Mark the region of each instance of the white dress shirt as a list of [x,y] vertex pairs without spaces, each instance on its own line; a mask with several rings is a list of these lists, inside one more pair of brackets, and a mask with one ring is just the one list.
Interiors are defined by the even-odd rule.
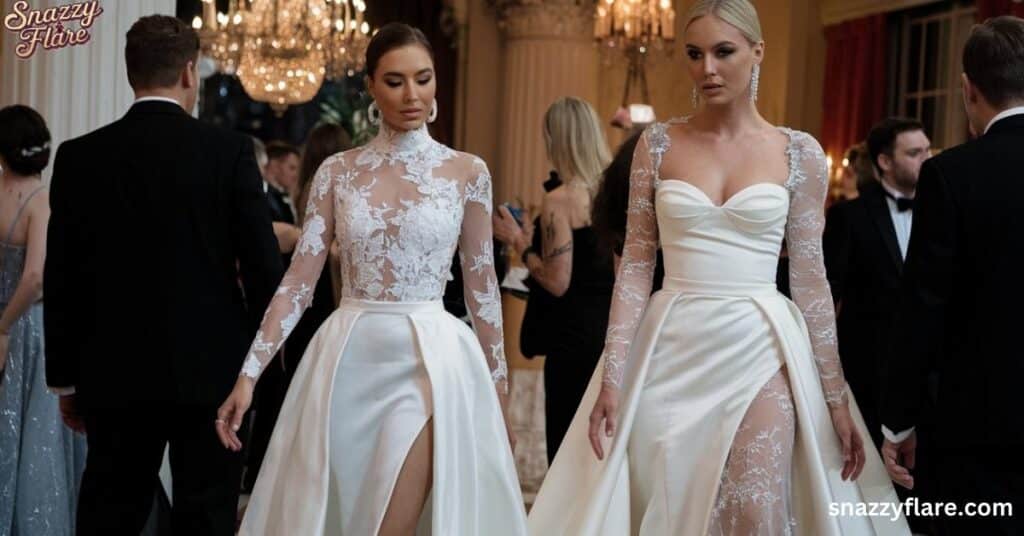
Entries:
[[[996,122],[1011,116],[1020,115],[1024,114],[1024,106],[1020,106],[1005,110],[996,115],[987,125],[984,132],[986,134]],[[907,439],[914,430],[914,427],[895,433],[883,425],[882,430],[886,439],[894,443],[899,443]],[[897,236],[899,240],[901,249],[905,259],[906,251],[906,247],[904,239],[900,236],[900,224],[897,223],[897,212],[895,208],[896,204],[894,200],[887,198],[890,208],[890,213],[893,214],[893,221],[897,231]],[[911,214],[908,221],[912,221],[912,211],[907,211],[903,214]],[[886,185],[886,189],[895,195],[899,195],[889,189]],[[910,225],[907,222],[908,238]]]
[[133,105],[141,102],[152,101],[159,101],[172,103],[184,108],[181,103],[173,99],[167,97],[155,96],[149,96],[136,99],[133,103]]
[[881,183],[883,187],[890,195],[886,196],[887,203],[895,231],[902,258],[905,260],[913,221],[913,210],[907,210],[902,212],[898,210],[897,199],[908,197],[889,186],[884,180]]
[[1024,106],[1018,106],[1003,111],[996,115],[989,123],[986,127],[984,134],[988,132],[992,126],[994,124],[1000,120],[1012,116],[1017,115],[1024,114]]

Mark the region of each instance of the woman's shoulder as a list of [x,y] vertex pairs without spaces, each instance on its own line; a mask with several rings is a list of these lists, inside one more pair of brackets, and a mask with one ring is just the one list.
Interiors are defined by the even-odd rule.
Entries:
[[26,210],[30,210],[40,208],[44,208],[48,209],[49,205],[49,187],[39,179],[34,179],[23,185],[23,194],[27,196],[32,196],[28,200]]
[[810,154],[824,157],[824,152],[819,142],[814,136],[807,132],[783,126],[777,126],[776,128],[788,136],[790,148],[806,154]]
[[471,181],[477,181],[481,175],[490,176],[489,168],[484,159],[474,154],[467,152],[452,150],[453,156],[453,162],[460,175],[465,179]]

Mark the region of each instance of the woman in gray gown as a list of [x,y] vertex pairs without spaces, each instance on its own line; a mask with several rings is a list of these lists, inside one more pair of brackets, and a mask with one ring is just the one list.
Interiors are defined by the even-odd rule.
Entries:
[[69,429],[61,420],[57,395],[48,391],[46,386],[43,335],[42,280],[49,209],[48,200],[40,174],[48,163],[50,154],[50,135],[43,119],[34,109],[17,105],[0,109],[0,255],[0,365],[3,371],[0,377],[0,536],[33,535],[31,536],[73,535],[77,490],[85,460],[85,438]]

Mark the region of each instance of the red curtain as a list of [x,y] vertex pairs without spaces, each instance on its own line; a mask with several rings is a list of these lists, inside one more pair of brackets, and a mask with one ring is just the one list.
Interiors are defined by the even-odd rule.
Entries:
[[823,123],[821,131],[821,142],[827,154],[838,162],[847,148],[865,138],[872,125],[884,118],[886,110],[887,68],[887,37],[885,17],[882,13],[830,26],[825,29],[827,45],[823,106]]
[[977,14],[977,21],[982,22],[989,18],[1004,15],[1013,15],[1019,17],[1024,17],[1024,2],[1019,2],[1012,0],[976,0]]

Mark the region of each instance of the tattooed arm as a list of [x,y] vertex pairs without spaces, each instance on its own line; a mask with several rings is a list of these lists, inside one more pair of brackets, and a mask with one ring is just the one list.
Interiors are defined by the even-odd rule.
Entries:
[[571,209],[571,201],[564,188],[559,188],[545,195],[540,220],[541,225],[542,249],[541,255],[533,254],[527,255],[526,264],[532,278],[553,295],[560,296],[565,294],[570,284],[573,255],[573,236],[568,216]]

